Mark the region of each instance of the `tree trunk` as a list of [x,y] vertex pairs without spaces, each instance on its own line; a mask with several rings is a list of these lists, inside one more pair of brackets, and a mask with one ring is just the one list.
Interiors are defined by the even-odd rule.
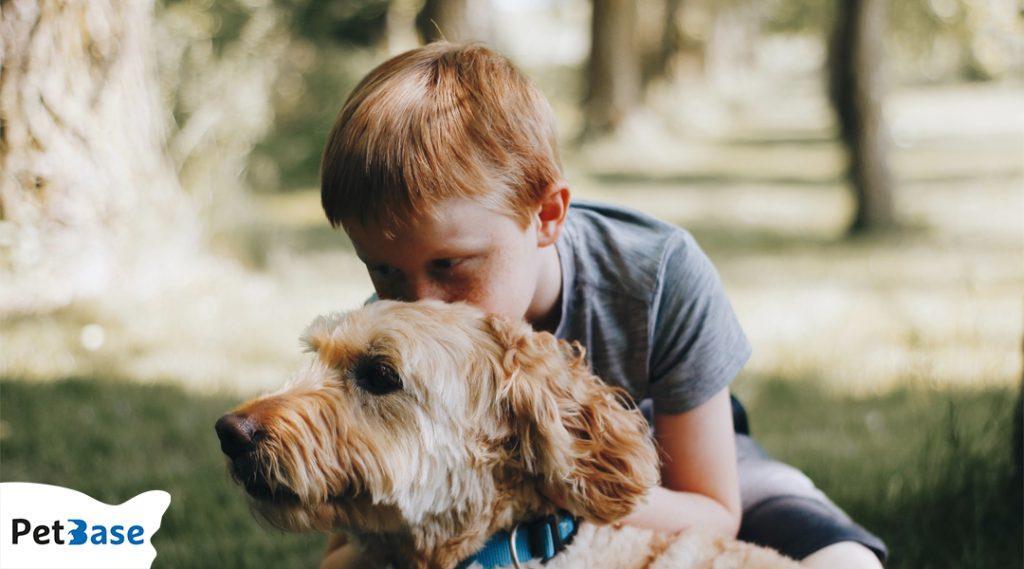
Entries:
[[886,229],[895,224],[891,174],[888,162],[889,140],[882,107],[884,92],[882,83],[883,45],[886,21],[886,0],[840,0],[837,6],[837,14],[829,49],[829,93],[838,120],[841,137],[846,147],[849,160],[848,177],[854,191],[856,202],[856,211],[850,232]]
[[645,92],[649,84],[659,81],[671,82],[673,80],[674,64],[676,57],[683,48],[684,40],[680,21],[680,14],[682,7],[682,0],[662,0],[662,9],[656,13],[660,18],[660,29],[655,30],[658,38],[642,56],[642,87]]
[[164,149],[169,118],[161,107],[149,40],[152,36],[153,3],[149,1],[92,0],[85,2],[12,0],[0,3],[0,119],[0,282],[0,313],[44,310],[59,307],[77,298],[100,295],[115,284],[142,289],[159,286],[199,249],[199,224]]
[[588,87],[585,102],[584,138],[614,132],[638,104],[641,90],[641,78],[639,56],[635,49],[636,3],[629,0],[593,0],[591,49],[587,72]]
[[426,0],[415,21],[422,40],[426,43],[443,39],[451,42],[490,41],[491,35],[489,13],[483,3],[466,0]]
[[466,0],[426,0],[416,20],[416,24],[423,42],[427,43],[438,40],[444,39],[455,41],[466,33],[468,26],[466,19]]
[[416,17],[420,4],[419,0],[391,0],[388,5],[386,20],[386,32],[387,52],[393,56],[418,46],[420,40],[417,36]]
[[1016,408],[1014,413],[1013,440],[1014,487],[1019,491],[1024,483],[1024,372],[1023,370]]

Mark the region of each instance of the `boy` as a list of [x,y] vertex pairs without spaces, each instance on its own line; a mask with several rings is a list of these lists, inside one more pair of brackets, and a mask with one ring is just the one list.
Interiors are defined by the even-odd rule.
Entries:
[[[371,71],[357,86],[341,110],[326,144],[322,166],[322,204],[331,225],[345,230],[368,269],[379,299],[463,301],[582,343],[596,376],[627,389],[647,414],[664,457],[662,484],[623,523],[671,532],[697,526],[775,548],[811,567],[880,567],[887,554],[884,543],[852,521],[796,469],[770,459],[746,433],[745,415],[727,387],[750,356],[750,348],[709,260],[686,231],[623,207],[570,200],[570,189],[562,177],[553,111],[535,86],[506,59],[479,44],[460,45],[438,42],[398,55]],[[359,554],[335,539],[322,566],[343,566]]]

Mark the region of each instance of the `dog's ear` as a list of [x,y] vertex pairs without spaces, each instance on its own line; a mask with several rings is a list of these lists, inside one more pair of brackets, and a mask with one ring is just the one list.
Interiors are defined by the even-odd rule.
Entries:
[[499,398],[517,442],[519,456],[526,471],[541,477],[547,493],[564,497],[570,510],[597,523],[609,523],[629,514],[650,488],[658,484],[658,459],[645,419],[639,411],[622,404],[629,398],[625,391],[605,384],[591,373],[585,361],[583,348],[576,342],[569,344],[545,332],[534,332],[526,322],[511,322],[497,316],[489,316],[487,322],[502,351]]
[[348,316],[349,312],[334,312],[317,316],[308,326],[300,337],[300,343],[303,347],[303,352],[316,354],[325,365],[334,367],[346,358],[351,356],[352,349],[349,344],[341,341],[342,335],[339,330],[342,324]]

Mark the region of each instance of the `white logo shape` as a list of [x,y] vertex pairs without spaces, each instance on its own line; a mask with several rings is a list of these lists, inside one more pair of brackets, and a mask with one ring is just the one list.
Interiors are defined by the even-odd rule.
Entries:
[[0,483],[0,569],[122,569],[149,568],[157,554],[150,540],[159,528],[163,514],[169,506],[171,498],[167,492],[156,490],[143,493],[120,505],[112,506],[98,501],[83,493],[63,487],[32,483]]

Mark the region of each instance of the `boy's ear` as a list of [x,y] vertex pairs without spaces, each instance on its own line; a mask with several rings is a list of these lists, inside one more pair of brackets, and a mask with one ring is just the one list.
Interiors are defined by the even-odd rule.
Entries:
[[628,396],[623,390],[606,385],[590,372],[585,362],[583,349],[578,343],[568,344],[545,332],[535,332],[524,322],[513,323],[497,316],[490,316],[488,322],[492,332],[504,350],[502,378],[498,397],[516,442],[517,456],[526,472],[540,478],[546,494],[562,496],[573,513],[598,523],[608,523],[629,515],[648,490],[659,483],[658,459],[646,421],[638,409],[626,409],[621,400]]
[[540,201],[536,215],[539,222],[538,227],[538,245],[543,247],[554,244],[557,240],[567,216],[571,197],[567,182],[563,180],[558,180],[549,185]]

